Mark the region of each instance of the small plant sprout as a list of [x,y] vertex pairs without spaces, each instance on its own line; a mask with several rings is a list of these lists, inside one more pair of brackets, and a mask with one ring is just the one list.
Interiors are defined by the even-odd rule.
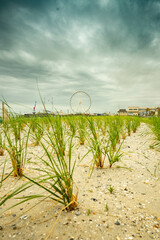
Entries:
[[150,149],[154,149],[154,145],[152,144],[150,145],[149,146]]
[[108,189],[111,194],[114,192],[114,187],[113,187],[110,185],[109,189]]
[[109,211],[109,208],[107,203],[106,202],[105,209],[107,211]]
[[91,210],[89,209],[87,209],[87,213],[86,213],[88,217],[91,213]]

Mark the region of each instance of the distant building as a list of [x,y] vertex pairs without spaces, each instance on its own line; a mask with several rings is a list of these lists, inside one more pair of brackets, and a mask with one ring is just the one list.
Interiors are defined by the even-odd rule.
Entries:
[[156,107],[152,107],[151,109],[150,107],[149,114],[150,115],[155,115],[157,107],[156,109]]
[[155,115],[158,116],[160,116],[160,107],[157,107],[155,111]]
[[151,108],[147,107],[142,107],[135,106],[131,107],[128,107],[128,115],[133,116],[148,116],[155,115],[156,109],[155,107],[149,107]]
[[139,109],[139,114],[137,115],[142,116],[146,116],[147,113],[146,108],[142,107],[140,108]]
[[128,115],[131,116],[138,116],[139,111],[139,107],[135,106],[131,107],[128,107]]
[[126,109],[119,109],[118,114],[120,116],[127,116],[128,114]]
[[103,116],[109,116],[109,113],[103,112],[105,113],[102,113]]

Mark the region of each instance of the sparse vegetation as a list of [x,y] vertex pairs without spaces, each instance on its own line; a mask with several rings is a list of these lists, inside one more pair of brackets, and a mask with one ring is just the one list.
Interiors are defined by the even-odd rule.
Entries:
[[[76,160],[79,159],[79,163],[90,155],[91,160],[89,168],[90,178],[94,171],[96,166],[96,172],[103,168],[105,174],[106,168],[110,169],[114,164],[118,167],[115,163],[121,160],[123,153],[121,149],[125,140],[126,134],[130,135],[131,131],[135,132],[140,124],[140,119],[131,117],[100,117],[82,116],[62,117],[60,116],[52,117],[48,115],[48,117],[28,119],[13,118],[9,121],[4,123],[1,127],[3,133],[0,137],[0,146],[4,148],[10,158],[12,166],[12,170],[9,174],[5,175],[6,163],[6,158],[3,164],[2,175],[0,183],[2,188],[3,182],[9,178],[12,173],[16,176],[27,180],[27,183],[21,182],[17,188],[0,198],[0,206],[8,202],[9,199],[13,198],[18,200],[15,206],[31,200],[41,198],[43,199],[48,198],[56,203],[60,203],[68,212],[78,207],[78,187],[74,180],[74,174],[76,167]],[[41,154],[37,153],[27,164],[32,163],[32,169],[37,174],[29,175],[23,171],[27,156],[28,144],[30,141],[29,147],[38,146],[41,150]],[[44,192],[40,194],[33,194],[26,195],[25,191],[34,186],[38,187]],[[89,207],[86,211],[87,216],[96,214]],[[159,124],[157,119],[153,119],[154,125],[154,129],[158,128]],[[114,187],[109,185],[108,190],[110,194],[114,194]],[[79,149],[84,149],[84,157],[79,153]],[[105,205],[105,212],[109,211],[108,202]],[[94,187],[87,192],[94,195]],[[96,202],[96,197],[91,199]],[[157,132],[157,141],[159,136]]]

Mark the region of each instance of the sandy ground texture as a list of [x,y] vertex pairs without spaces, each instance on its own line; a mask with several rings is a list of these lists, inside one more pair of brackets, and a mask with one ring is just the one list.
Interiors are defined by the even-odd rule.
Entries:
[[[104,169],[95,169],[89,179],[89,165],[93,155],[89,154],[80,164],[77,164],[74,175],[74,179],[79,189],[78,198],[78,208],[71,212],[61,211],[62,206],[55,203],[47,198],[44,202],[38,199],[22,204],[3,213],[2,212],[8,207],[18,202],[13,198],[0,207],[0,229],[0,239],[33,240],[58,239],[61,240],[117,240],[142,239],[146,240],[151,239],[160,239],[160,183],[158,170],[154,175],[154,171],[160,160],[160,153],[154,149],[150,148],[154,137],[146,124],[142,123],[136,133],[132,133],[131,136],[126,138],[122,146],[123,155],[122,160],[109,169],[107,159]],[[27,180],[24,179],[18,180],[11,176],[0,188],[1,196],[10,190],[12,190]],[[29,156],[35,155],[41,153],[41,146],[29,147]],[[85,145],[74,150],[73,157],[82,156],[86,151]],[[25,192],[25,194],[35,194],[43,192],[40,188],[34,186]],[[35,175],[31,164],[27,164],[24,171],[29,176]],[[113,189],[113,193],[109,192],[110,185]],[[6,156],[0,158],[0,162],[4,160]]]

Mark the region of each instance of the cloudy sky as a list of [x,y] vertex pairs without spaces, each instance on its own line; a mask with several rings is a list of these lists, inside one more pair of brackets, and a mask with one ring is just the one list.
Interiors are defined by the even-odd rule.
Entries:
[[[36,111],[42,110],[42,106],[40,96],[44,99],[48,109],[51,110],[51,103],[53,98],[53,105],[57,110],[70,111],[69,99],[77,91],[86,91],[90,96],[92,101],[91,112],[115,112],[120,108],[124,108],[135,105],[147,107],[160,105],[160,0],[44,0],[0,0],[0,99],[4,98],[17,112],[32,112],[35,101],[37,101]],[[84,101],[84,105],[88,103]]]

